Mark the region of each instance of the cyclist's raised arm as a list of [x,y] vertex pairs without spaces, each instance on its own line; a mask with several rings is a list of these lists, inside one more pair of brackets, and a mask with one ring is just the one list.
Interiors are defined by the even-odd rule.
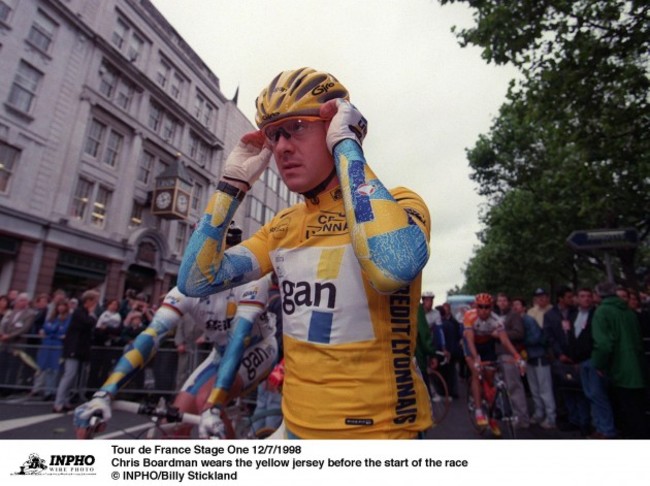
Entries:
[[160,343],[171,331],[175,329],[183,315],[189,310],[194,300],[187,297],[180,292],[178,288],[174,287],[167,294],[161,306],[157,309],[149,326],[134,339],[128,346],[109,377],[100,389],[115,396],[120,389],[155,356]]
[[327,144],[334,157],[336,170],[341,186],[347,222],[355,255],[374,288],[381,293],[391,293],[410,283],[422,270],[428,261],[430,228],[429,212],[422,199],[414,193],[402,188],[393,195],[385,187],[366,163],[361,144],[366,128],[366,121],[350,102],[339,98],[328,102],[321,107],[321,117],[331,120],[327,135]]
[[239,246],[226,250],[226,236],[235,212],[248,190],[267,166],[271,153],[269,149],[264,147],[264,135],[260,132],[245,134],[227,159],[221,180],[210,200],[203,216],[191,237],[183,256],[178,278],[179,289],[186,295],[196,297],[208,295],[258,278],[262,275],[257,257],[244,247]]
[[190,299],[185,296],[175,286],[166,296],[163,303],[153,316],[153,320],[146,329],[137,336],[133,342],[129,344],[124,353],[107,379],[90,401],[81,405],[75,409],[73,424],[79,429],[88,428],[91,416],[100,415],[104,422],[111,418],[110,401],[118,392],[125,385],[154,357],[161,341],[176,327],[182,316],[192,305],[194,299]]

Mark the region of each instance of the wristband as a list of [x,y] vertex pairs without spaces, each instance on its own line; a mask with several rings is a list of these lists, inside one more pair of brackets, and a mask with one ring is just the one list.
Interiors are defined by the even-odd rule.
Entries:
[[224,181],[220,181],[217,186],[217,190],[225,193],[231,196],[241,202],[244,199],[246,192]]

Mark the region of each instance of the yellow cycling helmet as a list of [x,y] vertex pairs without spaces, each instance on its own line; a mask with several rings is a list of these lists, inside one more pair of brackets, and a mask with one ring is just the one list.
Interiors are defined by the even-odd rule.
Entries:
[[277,75],[265,89],[261,92],[256,101],[257,112],[256,117],[256,122],[259,128],[284,118],[296,116],[318,116],[321,105],[330,100],[338,98],[349,100],[349,92],[332,74],[305,67],[296,70],[284,71]]

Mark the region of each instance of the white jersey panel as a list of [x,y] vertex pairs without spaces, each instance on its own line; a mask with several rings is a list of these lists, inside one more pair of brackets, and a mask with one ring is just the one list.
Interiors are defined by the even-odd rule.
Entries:
[[359,264],[350,245],[334,247],[307,247],[292,249],[279,248],[271,253],[272,262],[279,280],[282,299],[283,321],[283,333],[295,339],[311,343],[336,345],[375,339],[373,326]]

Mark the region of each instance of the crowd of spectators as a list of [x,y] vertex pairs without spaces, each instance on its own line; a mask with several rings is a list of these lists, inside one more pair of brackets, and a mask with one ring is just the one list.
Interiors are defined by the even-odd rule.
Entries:
[[[554,305],[544,287],[533,291],[531,306],[528,299],[497,293],[493,313],[500,317],[510,340],[527,363],[526,373],[522,378],[518,372],[504,373],[515,414],[518,418],[518,427],[525,428],[535,425],[545,428],[579,432],[583,437],[604,439],[613,438],[650,438],[649,416],[650,408],[650,295],[604,281],[595,288],[581,288],[576,291],[566,285],[556,289]],[[449,357],[439,369],[447,381],[451,398],[458,398],[458,377],[466,377],[460,346],[463,329],[462,317],[454,316],[447,303],[433,308],[433,297],[425,293],[421,299],[435,350]],[[506,352],[497,345],[498,358],[505,357]]]
[[[31,299],[29,294],[13,290],[0,297],[0,396],[28,393],[29,398],[54,402],[54,412],[70,410],[73,401],[85,399],[80,394],[100,387],[125,349],[151,322],[157,306],[150,304],[148,296],[129,289],[121,300],[111,299],[99,304],[99,292],[90,289],[77,297],[69,297],[64,290],[57,290],[50,294],[40,294]],[[177,335],[161,344],[166,353],[160,353],[150,364],[143,375],[135,378],[131,389],[163,390],[172,393],[191,368],[189,358],[192,353],[203,349],[195,343],[200,342],[201,328],[188,318]],[[176,376],[177,362],[180,375]]]
[[[536,425],[549,429],[574,430],[589,438],[649,438],[650,432],[647,422],[650,346],[650,296],[633,290],[603,282],[596,289],[561,287],[556,289],[554,304],[545,288],[535,289],[530,307],[528,299],[499,293],[495,297],[494,313],[501,317],[510,340],[527,362],[527,374],[505,373],[520,428]],[[93,290],[86,291],[78,298],[70,298],[61,290],[31,298],[27,293],[12,290],[6,295],[0,295],[0,395],[28,392],[30,397],[54,402],[54,411],[69,410],[76,390],[99,388],[127,346],[149,325],[157,308],[146,295],[127,289],[123,300],[111,299],[99,305],[99,294]],[[459,380],[467,377],[462,348],[463,324],[447,303],[433,307],[434,295],[424,294],[422,308],[428,328],[420,330],[419,339],[430,339],[431,345],[426,354],[434,353],[439,370],[447,382],[451,399],[459,397]],[[160,346],[164,350],[134,382],[131,388],[165,390],[172,394],[193,369],[189,358],[198,352],[208,352],[203,342],[203,328],[189,319],[184,319],[174,336]]]

